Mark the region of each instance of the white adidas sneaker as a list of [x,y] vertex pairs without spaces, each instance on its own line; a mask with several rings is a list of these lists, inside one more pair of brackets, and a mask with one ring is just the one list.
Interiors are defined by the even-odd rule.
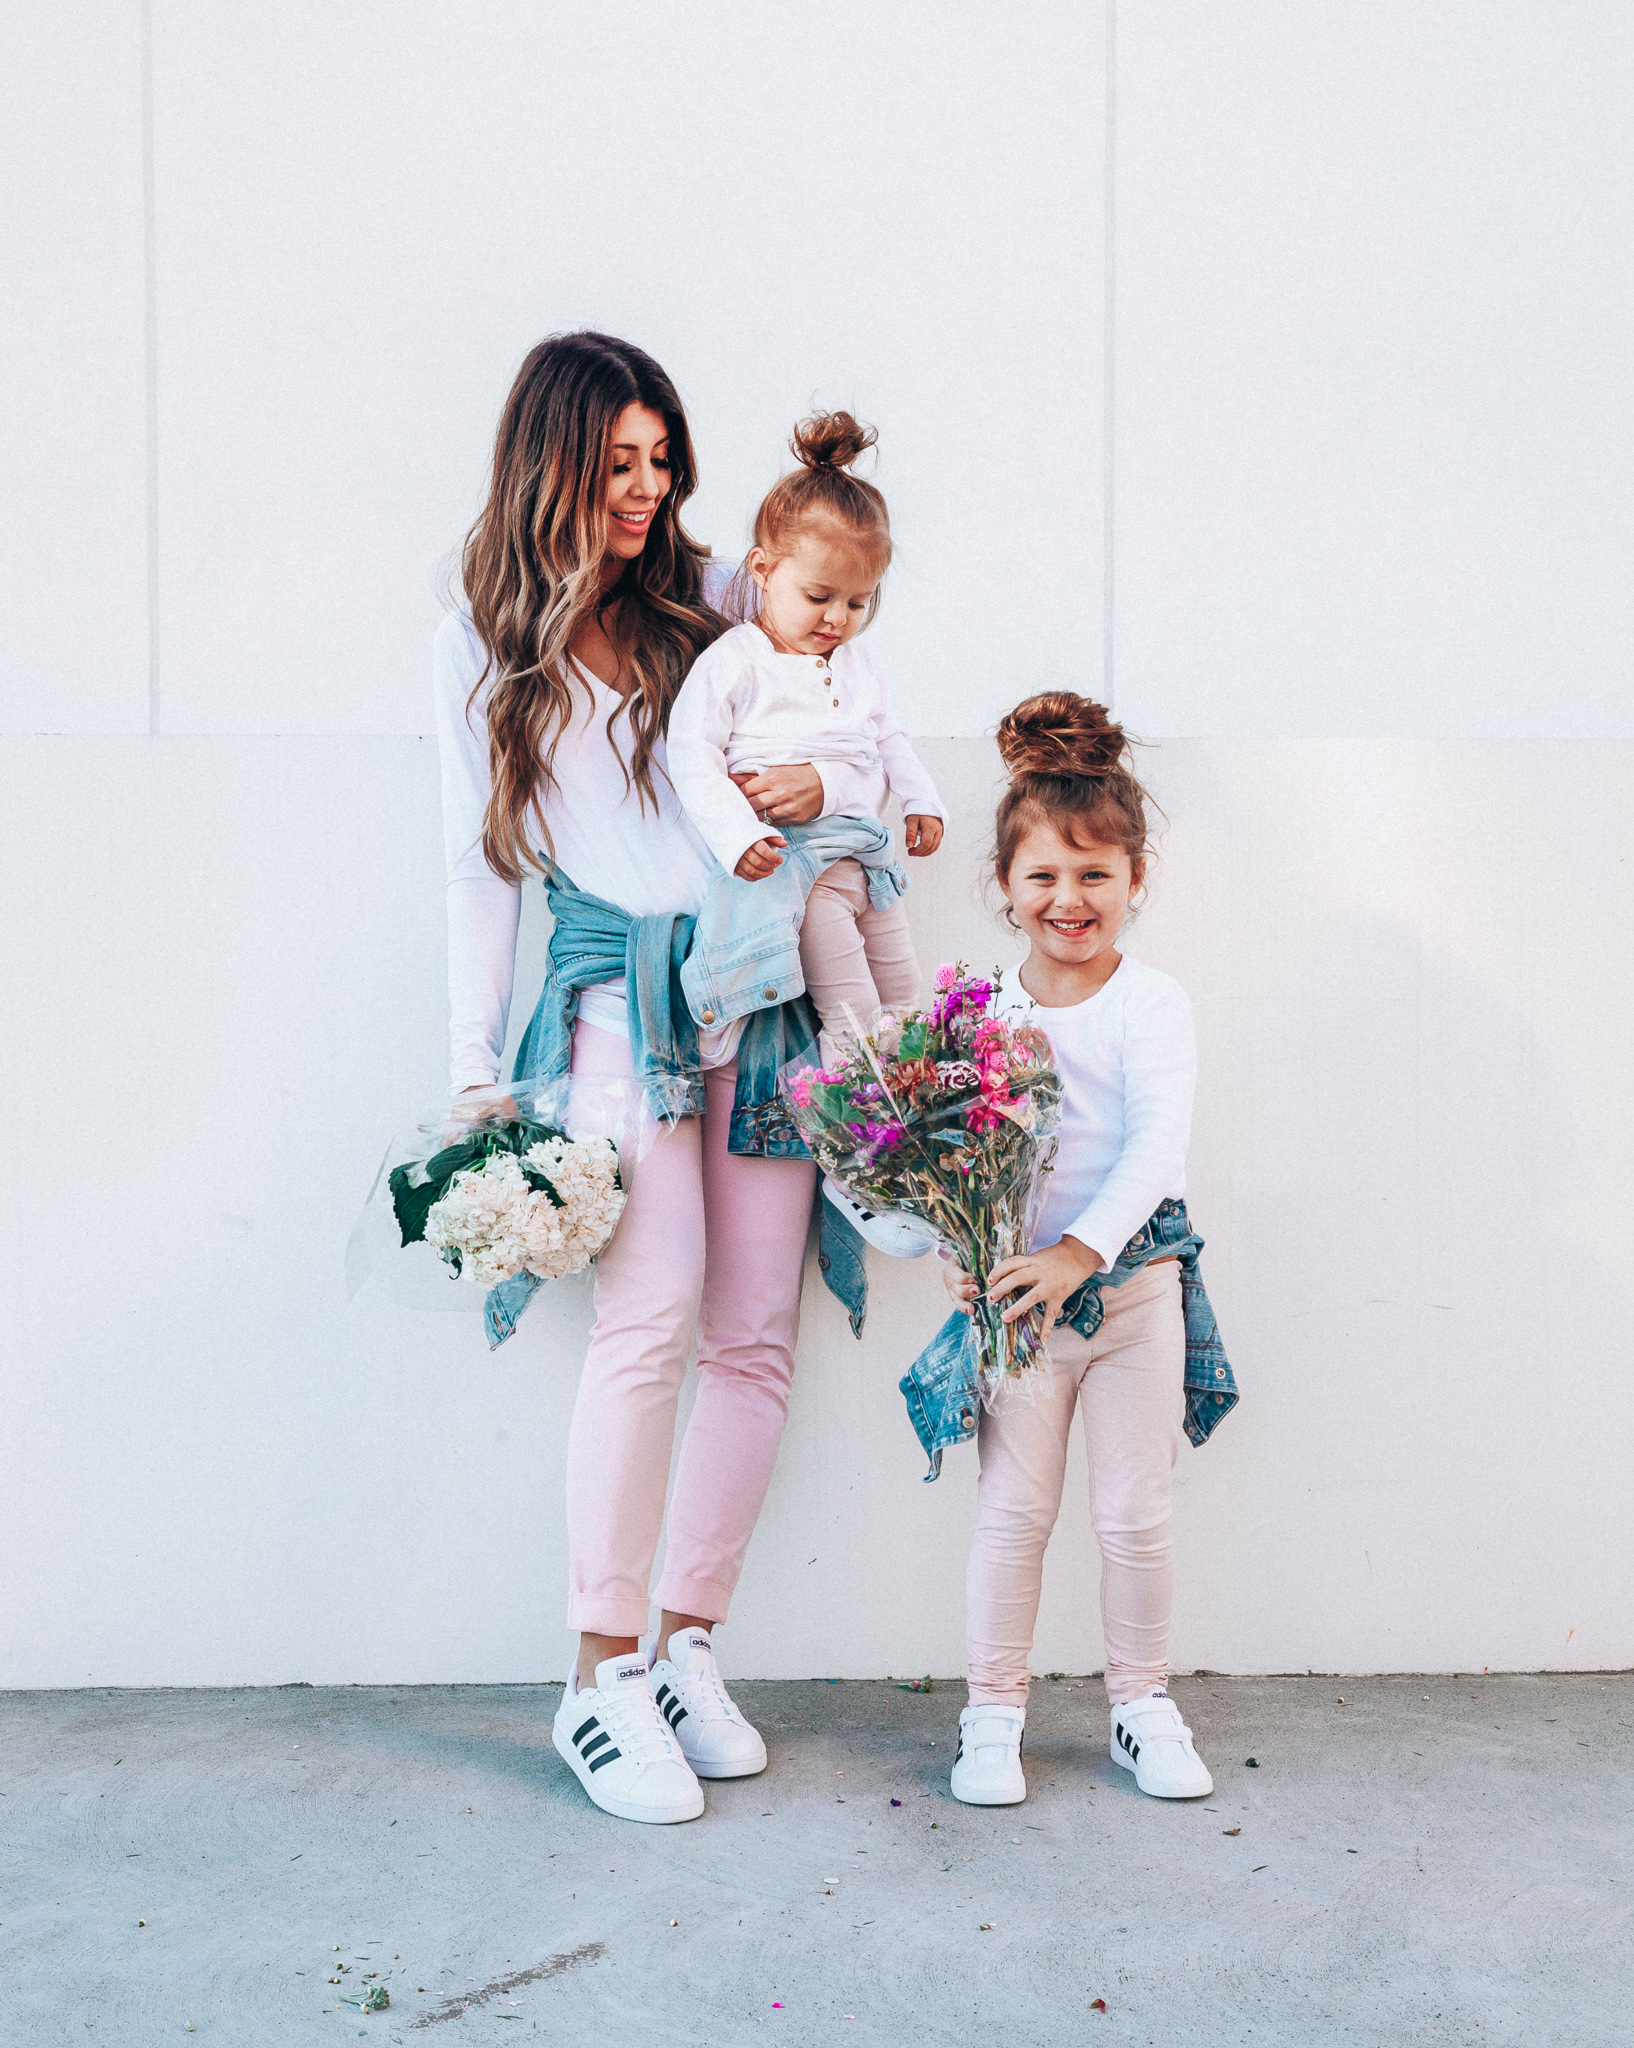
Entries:
[[1192,1733],[1166,1689],[1157,1687],[1134,1701],[1111,1709],[1111,1759],[1134,1773],[1140,1791],[1163,1798],[1196,1798],[1213,1792],[1213,1778],[1193,1747]]
[[1026,1709],[993,1704],[967,1706],[960,1715],[958,1748],[951,1771],[952,1795],[964,1803],[992,1806],[1022,1803],[1028,1794],[1021,1761]]
[[830,1177],[825,1176],[822,1185],[823,1197],[854,1226],[866,1242],[887,1255],[900,1258],[918,1258],[933,1249],[937,1240],[930,1225],[917,1218],[895,1213],[876,1212],[861,1207],[852,1196]]
[[673,1731],[688,1764],[699,1778],[732,1778],[756,1775],[767,1767],[767,1755],[762,1738],[731,1699],[720,1676],[710,1635],[705,1629],[690,1626],[671,1635],[667,1656],[653,1663],[650,1679],[657,1707]]
[[594,1803],[615,1818],[666,1825],[696,1818],[704,1812],[704,1791],[654,1700],[646,1658],[638,1652],[605,1660],[597,1666],[594,1688],[576,1688],[576,1676],[570,1678],[554,1720],[553,1743]]

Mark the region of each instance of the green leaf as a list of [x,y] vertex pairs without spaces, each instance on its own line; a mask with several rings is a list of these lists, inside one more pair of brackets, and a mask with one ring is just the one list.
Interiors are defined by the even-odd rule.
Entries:
[[906,1060],[914,1060],[923,1057],[926,1047],[929,1025],[922,1019],[905,1025],[900,1041],[899,1058]]
[[398,1166],[389,1174],[389,1186],[403,1247],[425,1240],[427,1218],[431,1208],[446,1190],[447,1179],[431,1180],[417,1186],[409,1183],[410,1167]]

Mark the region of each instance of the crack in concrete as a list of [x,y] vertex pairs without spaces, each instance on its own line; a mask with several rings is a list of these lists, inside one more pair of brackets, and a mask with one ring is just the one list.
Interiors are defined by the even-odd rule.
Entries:
[[606,1945],[602,1942],[590,1942],[570,1952],[559,1953],[528,1969],[497,1979],[478,1989],[446,2000],[442,2006],[426,2013],[408,2024],[408,2030],[418,2030],[439,2022],[455,2018],[473,2006],[481,2006],[493,1997],[528,1984],[555,1977],[579,1966],[597,1961],[606,1954]]

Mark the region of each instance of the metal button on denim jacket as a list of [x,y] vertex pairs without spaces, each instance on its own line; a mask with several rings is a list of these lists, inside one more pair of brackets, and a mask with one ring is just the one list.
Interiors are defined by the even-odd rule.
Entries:
[[[1238,1390],[1200,1273],[1199,1256],[1204,1240],[1193,1231],[1184,1201],[1167,1200],[1129,1241],[1108,1273],[1087,1279],[1065,1302],[1056,1327],[1066,1324],[1086,1339],[1093,1337],[1104,1319],[1103,1289],[1119,1285],[1157,1259],[1179,1257],[1185,1329],[1185,1433],[1199,1447],[1238,1400]],[[976,1434],[980,1405],[970,1318],[955,1312],[899,1383],[914,1427],[929,1460],[926,1483],[939,1477],[944,1449],[969,1440]]]

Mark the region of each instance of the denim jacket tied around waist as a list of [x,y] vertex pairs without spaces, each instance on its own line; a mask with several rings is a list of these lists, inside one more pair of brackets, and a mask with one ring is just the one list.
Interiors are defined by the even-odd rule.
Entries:
[[[1204,1240],[1194,1232],[1183,1200],[1166,1200],[1127,1244],[1108,1273],[1087,1279],[1065,1302],[1056,1327],[1066,1324],[1086,1339],[1093,1337],[1104,1318],[1103,1290],[1117,1286],[1154,1261],[1172,1257],[1179,1258],[1185,1329],[1185,1432],[1194,1446],[1201,1446],[1240,1397],[1200,1273],[1199,1256]],[[899,1383],[913,1424],[929,1460],[926,1483],[939,1477],[944,1450],[975,1436],[980,1406],[972,1325],[969,1317],[954,1313]]]
[[[694,939],[694,918],[680,914],[637,918],[552,871],[544,882],[554,925],[540,997],[513,1062],[513,1081],[550,1081],[568,1075],[580,992],[588,986],[623,979],[626,988],[633,1071],[655,1116],[701,1115],[706,1097],[696,1029],[681,987],[681,973]],[[751,1012],[739,1043],[729,1151],[742,1156],[806,1159],[809,1155],[776,1089],[781,1068],[803,1054],[816,1057],[817,1020],[808,998],[800,995]],[[858,1234],[829,1204],[820,1202],[822,1274],[859,1329],[866,1286]],[[490,1348],[507,1341],[541,1280],[524,1270],[488,1291],[485,1319]]]

